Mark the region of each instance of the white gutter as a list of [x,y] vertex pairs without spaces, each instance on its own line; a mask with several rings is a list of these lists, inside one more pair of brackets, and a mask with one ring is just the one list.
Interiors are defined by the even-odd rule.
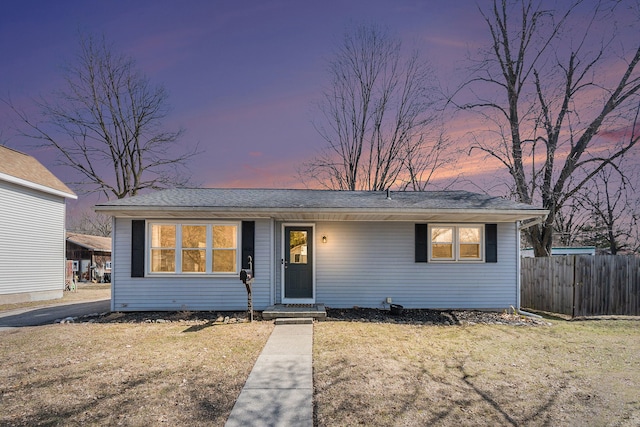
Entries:
[[433,221],[448,221],[455,217],[464,218],[464,222],[511,222],[546,216],[548,212],[543,210],[524,210],[440,209],[398,209],[344,208],[263,208],[255,207],[247,208],[185,207],[139,206],[126,208],[121,206],[106,206],[96,205],[93,210],[98,213],[127,218],[173,218],[213,216],[228,219],[252,217],[258,219],[274,219],[282,221],[315,221],[322,220],[345,221]]
[[0,179],[5,181],[25,187],[40,191],[58,196],[65,198],[74,199],[74,200],[79,197],[73,193],[70,193],[39,184],[9,175],[0,172]]
[[131,214],[138,212],[145,214],[153,212],[206,212],[232,214],[243,214],[248,213],[268,215],[299,213],[347,214],[399,214],[407,216],[414,214],[483,214],[517,216],[528,218],[546,216],[549,210],[539,209],[494,209],[472,208],[422,208],[390,207],[383,208],[361,207],[315,207],[311,206],[287,207],[272,207],[250,206],[243,207],[235,206],[185,206],[137,205],[97,205],[93,206],[95,211],[101,213],[108,213]]
[[547,217],[547,213],[545,215],[533,220],[523,224],[519,226],[519,231],[526,229],[539,224],[545,221]]

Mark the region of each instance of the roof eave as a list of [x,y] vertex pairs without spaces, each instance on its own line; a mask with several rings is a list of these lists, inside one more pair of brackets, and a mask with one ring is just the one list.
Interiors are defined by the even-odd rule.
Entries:
[[111,248],[105,248],[95,247],[75,241],[67,237],[67,241],[72,243],[89,251],[98,252],[111,252]]
[[0,179],[10,183],[18,185],[54,195],[65,198],[73,199],[77,199],[78,197],[75,193],[71,192],[66,192],[42,185],[26,180],[2,173],[0,173]]
[[493,218],[492,221],[505,222],[520,221],[536,218],[546,217],[548,210],[538,209],[509,210],[491,209],[412,209],[366,208],[361,209],[345,208],[281,208],[231,207],[216,208],[189,206],[160,207],[156,206],[114,206],[98,205],[93,208],[98,213],[106,214],[118,217],[141,218],[156,218],[166,216],[174,218],[201,218],[207,215],[232,218],[264,218],[287,219],[293,217],[298,217],[310,220],[315,218],[322,219],[332,217],[336,220],[362,220],[357,217],[369,217],[381,220],[394,220],[398,221],[419,220],[426,218],[431,218],[443,221],[449,218],[463,217]]

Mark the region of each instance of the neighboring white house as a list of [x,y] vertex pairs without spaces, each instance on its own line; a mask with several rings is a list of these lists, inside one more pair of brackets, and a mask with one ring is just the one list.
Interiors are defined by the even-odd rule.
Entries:
[[[552,247],[551,252],[551,256],[576,255],[596,255],[596,246],[586,246],[584,247]],[[521,250],[521,256],[525,258],[529,258],[535,256],[533,248],[525,248]]]
[[383,192],[249,189],[172,189],[104,203],[94,207],[98,213],[113,215],[113,261],[118,266],[112,278],[112,311],[174,310],[241,310],[246,308],[246,290],[238,277],[241,268],[247,269],[251,258],[254,275],[253,302],[255,309],[262,310],[273,304],[316,303],[335,308],[382,307],[388,299],[407,308],[444,308],[504,309],[519,304],[519,227],[523,221],[535,220],[548,214],[545,210],[495,197],[460,191],[424,192]]
[[65,225],[66,199],[78,198],[70,189],[34,158],[26,154],[0,146],[0,304],[51,299],[62,297],[65,283]]

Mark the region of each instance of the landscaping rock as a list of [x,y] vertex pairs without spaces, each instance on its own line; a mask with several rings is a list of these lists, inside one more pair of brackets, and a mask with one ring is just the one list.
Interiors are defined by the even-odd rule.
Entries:
[[327,321],[352,321],[383,323],[440,325],[450,326],[455,325],[492,324],[513,325],[551,325],[543,319],[527,317],[512,313],[469,310],[440,310],[418,309],[403,309],[402,314],[391,314],[389,310],[362,308],[357,307],[352,309],[335,309],[327,308]]
[[[485,324],[495,324],[525,326],[538,325],[551,325],[544,319],[521,316],[512,312],[492,312],[472,310],[453,310],[403,309],[402,314],[392,315],[389,310],[354,307],[350,309],[333,309],[327,307],[327,321],[340,321],[426,325],[438,325],[443,326]],[[247,322],[247,312],[191,312],[177,311],[175,312],[124,312],[102,313],[94,319],[98,323],[166,323],[179,322],[188,325],[202,325],[216,323],[232,324]],[[261,321],[260,312],[254,312],[254,321]]]

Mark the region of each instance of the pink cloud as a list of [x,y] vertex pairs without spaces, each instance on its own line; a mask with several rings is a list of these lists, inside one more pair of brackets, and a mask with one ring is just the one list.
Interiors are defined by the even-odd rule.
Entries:
[[305,188],[304,184],[301,180],[292,164],[299,163],[285,160],[262,163],[258,165],[245,162],[240,164],[237,168],[224,174],[224,177],[220,179],[209,180],[204,183],[204,187],[243,188]]

